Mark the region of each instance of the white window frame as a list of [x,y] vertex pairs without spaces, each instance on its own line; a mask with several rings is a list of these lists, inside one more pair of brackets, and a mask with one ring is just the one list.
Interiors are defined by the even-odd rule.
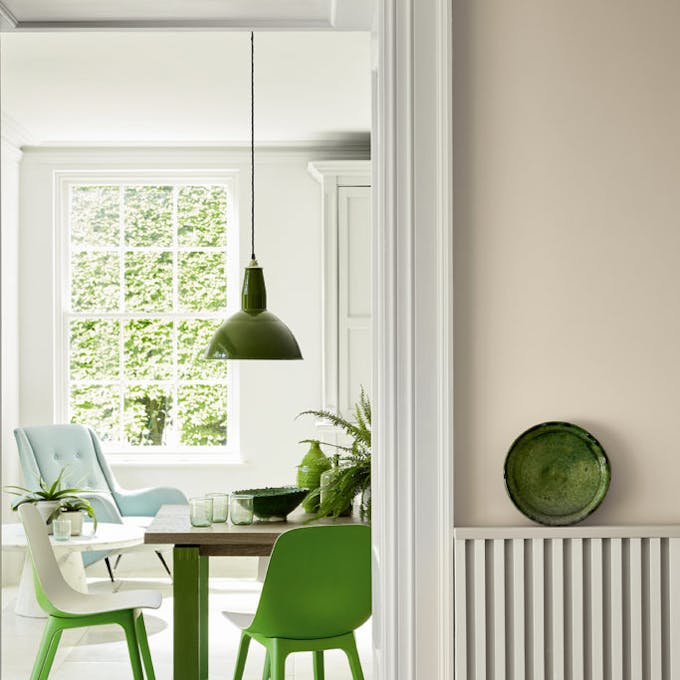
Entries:
[[[239,245],[238,170],[178,171],[150,171],[131,169],[131,170],[72,172],[55,172],[55,357],[55,422],[69,422],[68,404],[69,390],[69,321],[81,315],[70,311],[70,191],[73,186],[86,184],[97,185],[151,185],[178,186],[196,184],[226,185],[228,194],[227,209],[227,312],[186,314],[187,317],[214,318],[216,327],[227,317],[240,308],[240,289],[238,277]],[[239,442],[239,395],[238,362],[230,362],[227,378],[227,444],[223,446],[203,446],[191,447],[178,445],[112,447],[104,445],[106,455],[112,463],[130,464],[171,463],[187,464],[196,463],[242,463]],[[113,313],[87,315],[120,319],[135,318],[138,314]],[[182,314],[168,313],[167,318],[181,318]]]

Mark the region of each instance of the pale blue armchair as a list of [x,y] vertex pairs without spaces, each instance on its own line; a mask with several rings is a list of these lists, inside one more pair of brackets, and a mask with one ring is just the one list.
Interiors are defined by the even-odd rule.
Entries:
[[[123,523],[125,518],[153,517],[163,504],[187,504],[187,498],[179,489],[168,487],[154,487],[130,491],[122,489],[116,481],[102,452],[99,440],[92,429],[76,424],[62,424],[17,428],[14,432],[17,443],[21,465],[27,488],[37,488],[39,476],[49,482],[55,480],[62,468],[67,467],[67,481],[72,484],[98,491],[93,494],[88,494],[100,522]],[[113,581],[113,572],[106,552],[89,552],[82,555],[86,566],[101,559],[105,559],[109,575]],[[156,552],[167,572],[170,573],[161,551]]]

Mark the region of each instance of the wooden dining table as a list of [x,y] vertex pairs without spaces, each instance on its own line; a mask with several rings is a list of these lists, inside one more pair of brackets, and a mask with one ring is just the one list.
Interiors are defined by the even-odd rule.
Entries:
[[358,524],[362,522],[357,516],[318,520],[300,510],[291,513],[286,522],[256,522],[251,525],[237,526],[230,523],[217,523],[203,529],[191,526],[188,505],[167,505],[161,507],[153,521],[145,530],[144,544],[173,544],[173,680],[208,680],[208,599],[209,557],[238,556],[250,556],[263,557],[269,556],[276,540],[285,531],[307,525],[342,524]]

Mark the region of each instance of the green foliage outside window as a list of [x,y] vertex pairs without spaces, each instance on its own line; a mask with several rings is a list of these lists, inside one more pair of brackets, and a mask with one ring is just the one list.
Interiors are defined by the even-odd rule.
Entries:
[[104,442],[115,447],[176,445],[183,446],[220,446],[227,442],[227,362],[203,360],[204,352],[225,311],[227,299],[227,219],[228,195],[225,185],[77,185],[70,190],[70,312],[68,316],[69,346],[69,407],[72,421],[92,426]]

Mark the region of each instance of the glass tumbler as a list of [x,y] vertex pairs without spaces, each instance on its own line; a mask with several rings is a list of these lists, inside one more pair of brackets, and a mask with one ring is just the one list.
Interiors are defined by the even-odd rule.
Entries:
[[212,500],[212,523],[222,523],[227,521],[229,508],[229,494],[221,493],[210,493],[205,496]]
[[246,494],[231,494],[230,510],[231,522],[235,525],[249,525],[253,523],[253,496]]
[[53,535],[56,541],[66,541],[70,539],[71,533],[71,524],[70,519],[66,518],[64,519],[55,519],[52,521]]
[[193,498],[189,500],[190,510],[190,520],[193,527],[209,527],[212,523],[212,499],[203,497],[204,498]]

